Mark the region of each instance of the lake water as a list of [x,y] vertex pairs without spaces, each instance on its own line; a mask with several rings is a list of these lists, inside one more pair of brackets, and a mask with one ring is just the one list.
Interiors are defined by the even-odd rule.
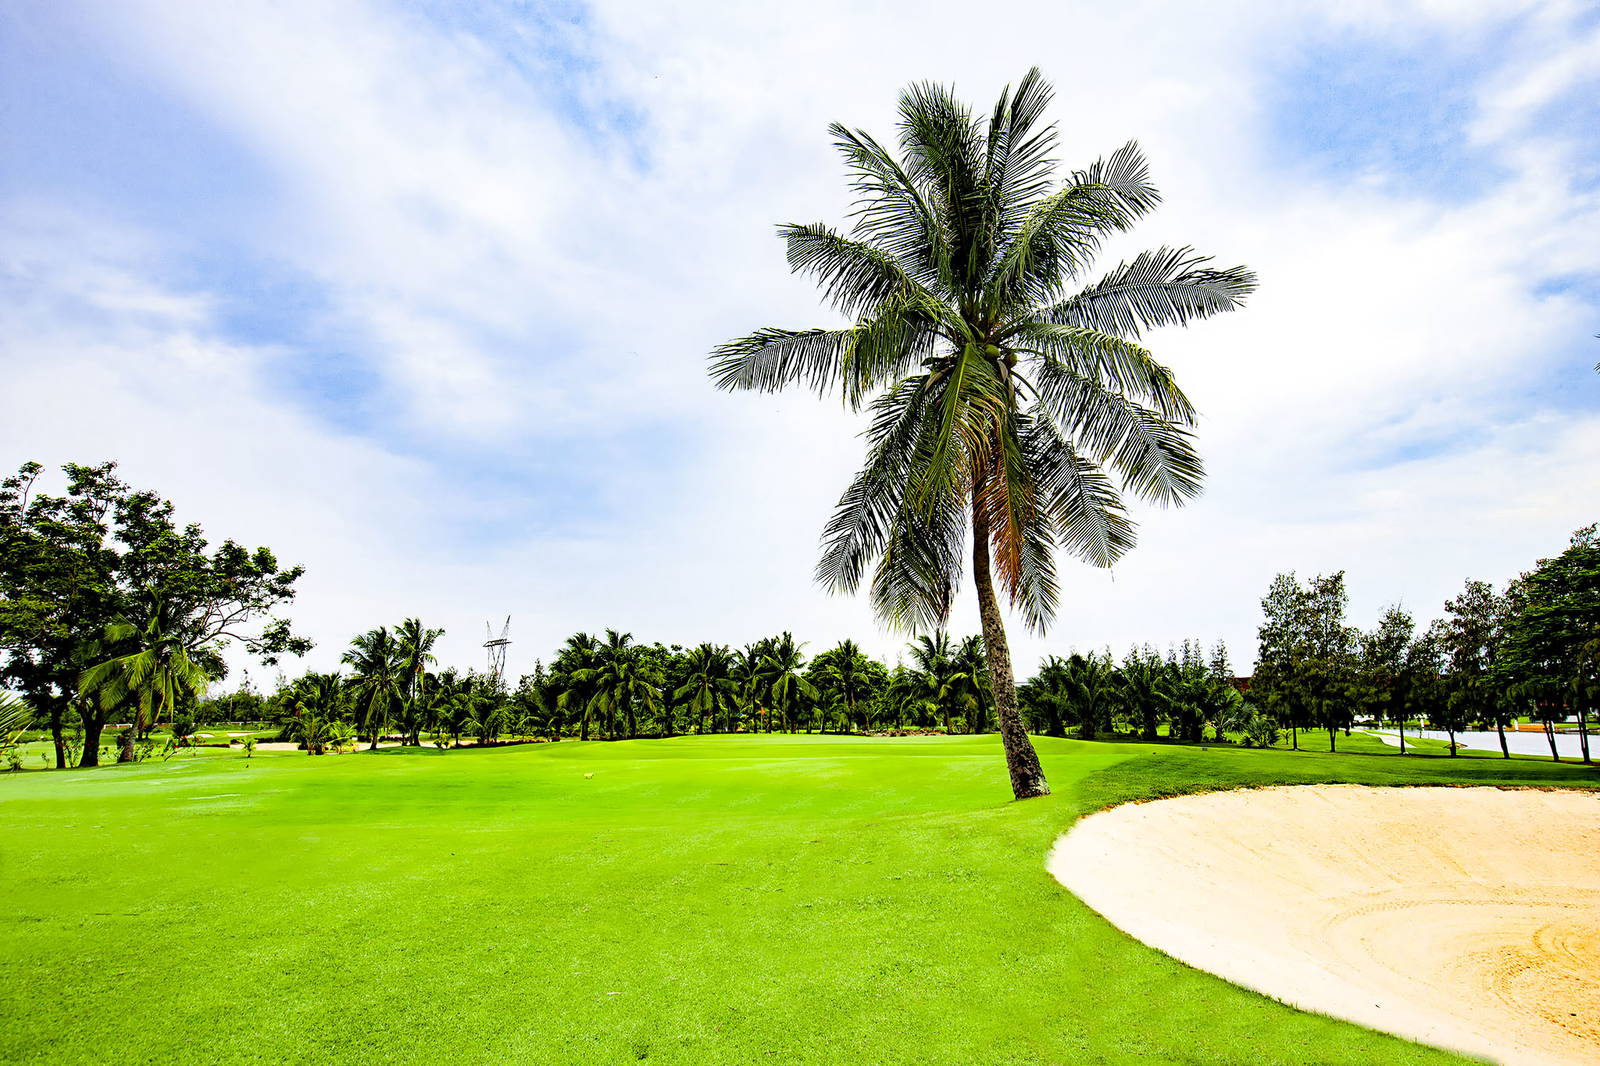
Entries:
[[[1551,752],[1544,732],[1519,732],[1507,731],[1507,746],[1513,754],[1531,755],[1548,757]],[[1476,749],[1500,751],[1498,733],[1491,731],[1465,731],[1456,733],[1458,746]],[[1556,738],[1557,751],[1563,758],[1581,759],[1580,738],[1576,733],[1557,733]],[[1407,731],[1407,737],[1418,736],[1448,742],[1449,733],[1437,730]],[[1394,733],[1368,730],[1386,743],[1398,747],[1400,738]],[[1590,739],[1591,757],[1600,756],[1600,736],[1591,730]]]

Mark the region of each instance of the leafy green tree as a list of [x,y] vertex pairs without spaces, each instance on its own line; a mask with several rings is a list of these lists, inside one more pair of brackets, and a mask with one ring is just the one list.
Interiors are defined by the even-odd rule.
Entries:
[[40,491],[41,465],[29,462],[0,483],[0,681],[22,693],[51,730],[58,768],[68,765],[65,729],[69,713],[75,713],[83,729],[82,765],[96,766],[107,709],[102,700],[83,698],[80,682],[84,671],[103,661],[103,643],[108,625],[142,625],[160,611],[167,640],[194,656],[206,648],[234,641],[270,665],[285,653],[301,654],[311,646],[273,613],[291,601],[301,568],[281,569],[269,549],[246,550],[230,540],[212,549],[198,525],[178,526],[171,503],[151,492],[133,490],[116,476],[114,462],[91,466],[65,464],[66,490],[62,496]]
[[290,718],[284,735],[305,747],[309,755],[322,755],[334,739],[333,723],[342,720],[342,703],[345,691],[342,678],[335,672],[325,673],[311,672],[301,677],[290,687],[285,705]]
[[404,671],[403,650],[388,627],[380,626],[354,638],[341,660],[353,669],[349,684],[355,699],[360,727],[370,737],[370,750],[375,750],[396,706],[403,698]]
[[[1496,672],[1527,691],[1540,693],[1536,708],[1551,735],[1555,718],[1582,688],[1584,646],[1600,632],[1600,534],[1594,524],[1575,530],[1566,549],[1557,557],[1540,560],[1534,569],[1515,580],[1508,591],[1504,623],[1504,639]],[[1588,761],[1587,724],[1588,700],[1576,700],[1584,758]],[[1554,737],[1550,735],[1552,754],[1556,753]]]
[[945,625],[967,553],[970,557],[997,718],[1015,796],[1045,795],[1049,788],[1018,714],[1012,666],[994,579],[1031,628],[1042,631],[1054,615],[1058,595],[1053,555],[1060,550],[1108,567],[1135,543],[1121,492],[1166,505],[1180,504],[1199,491],[1203,467],[1190,439],[1194,410],[1169,373],[1136,340],[1145,331],[1233,310],[1255,286],[1244,269],[1218,269],[1188,248],[1147,251],[1084,285],[1085,275],[1103,240],[1129,228],[1159,201],[1140,150],[1132,143],[1052,188],[1054,127],[1039,125],[1052,92],[1034,69],[982,119],[940,85],[918,84],[901,94],[899,157],[864,132],[832,126],[859,198],[850,236],[820,224],[782,226],[792,269],[811,273],[849,325],[806,330],[766,329],[718,348],[710,371],[721,388],[774,391],[797,382],[840,392],[850,408],[871,407],[867,461],[828,523],[818,578],[836,591],[854,592],[872,571],[869,594],[879,615],[893,626],[926,631]]
[[[887,680],[887,674],[883,667],[866,656],[854,641],[846,639],[833,648],[818,655],[807,670],[807,676],[818,693],[818,707],[834,707],[840,712],[840,732],[855,728],[868,733],[871,729],[871,718],[876,696]],[[819,723],[823,731],[827,730],[826,720]]]
[[[1498,679],[1500,653],[1505,640],[1506,602],[1488,582],[1469,580],[1461,594],[1445,602],[1446,618],[1443,632],[1447,657],[1449,725],[1463,727],[1476,723],[1494,724],[1504,758],[1511,758],[1504,728],[1514,709]],[[1451,735],[1451,754],[1457,753],[1453,729]]]
[[1355,693],[1356,703],[1379,724],[1391,720],[1400,730],[1400,754],[1405,754],[1405,714],[1406,656],[1415,628],[1413,617],[1397,605],[1388,608],[1380,618],[1377,626],[1360,638],[1359,678]]

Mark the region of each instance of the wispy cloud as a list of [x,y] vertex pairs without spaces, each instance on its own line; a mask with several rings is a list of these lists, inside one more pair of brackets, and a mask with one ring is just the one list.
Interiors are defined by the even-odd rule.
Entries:
[[1146,244],[1186,241],[1259,270],[1264,287],[1246,313],[1152,339],[1201,403],[1212,493],[1188,511],[1145,515],[1144,546],[1113,575],[1069,569],[1064,619],[1048,641],[1021,640],[1023,658],[1066,647],[1223,635],[1248,660],[1258,595],[1274,570],[1349,568],[1359,611],[1398,595],[1426,613],[1466,576],[1502,578],[1563,542],[1597,489],[1598,153],[1573,116],[1594,96],[1596,25],[1568,4],[1134,5],[1050,9],[1003,3],[988,14],[1027,21],[1027,44],[950,32],[970,17],[960,4],[919,5],[916,19],[889,7],[308,3],[192,5],[146,1],[14,8],[3,24],[6,156],[26,159],[0,182],[5,234],[0,368],[27,403],[10,412],[0,439],[17,461],[124,457],[131,477],[168,492],[218,534],[263,541],[312,568],[298,613],[328,660],[355,628],[419,611],[450,628],[446,654],[470,663],[480,618],[512,612],[523,661],[577,628],[619,625],[646,639],[741,641],[786,626],[819,643],[849,634],[892,653],[861,601],[827,599],[809,583],[818,529],[859,455],[853,419],[806,396],[719,396],[704,379],[704,352],[755,325],[825,322],[811,288],[786,273],[774,222],[841,218],[849,198],[824,130],[833,119],[888,133],[897,89],[916,78],[951,80],[978,102],[1037,62],[1058,84],[1064,161],[1075,166],[1137,135],[1149,150],[1168,205],[1113,256]]

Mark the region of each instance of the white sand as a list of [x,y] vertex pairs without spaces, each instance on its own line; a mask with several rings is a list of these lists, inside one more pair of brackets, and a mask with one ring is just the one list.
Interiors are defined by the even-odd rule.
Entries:
[[1513,1066],[1593,1066],[1600,1061],[1600,793],[1472,788],[1375,788],[1341,785],[1239,790],[1123,806],[1085,818],[1057,842],[1046,862],[1050,873],[1123,931],[1181,961],[1300,1007]]

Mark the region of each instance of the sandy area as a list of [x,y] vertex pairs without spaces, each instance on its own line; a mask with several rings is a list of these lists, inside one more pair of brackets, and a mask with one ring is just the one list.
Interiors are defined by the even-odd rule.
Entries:
[[1126,805],[1085,818],[1057,842],[1046,862],[1052,875],[1125,932],[1189,964],[1298,1006],[1512,1066],[1600,1064],[1600,793],[1472,788],[1375,788],[1339,785],[1242,790]]

